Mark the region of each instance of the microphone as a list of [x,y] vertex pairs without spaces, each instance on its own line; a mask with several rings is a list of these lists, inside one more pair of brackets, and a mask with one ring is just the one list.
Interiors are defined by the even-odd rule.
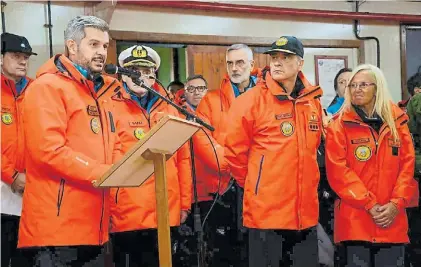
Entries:
[[125,68],[121,67],[117,67],[116,65],[111,64],[107,64],[104,69],[105,72],[112,75],[119,74],[125,75],[132,78],[139,78],[142,76],[140,72],[135,71]]

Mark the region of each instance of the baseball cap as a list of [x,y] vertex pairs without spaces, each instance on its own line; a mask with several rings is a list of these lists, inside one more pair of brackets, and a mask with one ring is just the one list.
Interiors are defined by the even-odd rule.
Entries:
[[268,51],[264,52],[264,54],[269,54],[278,52],[282,52],[286,53],[293,54],[300,56],[302,59],[304,56],[304,48],[302,43],[300,40],[293,36],[283,36],[273,43],[271,47]]
[[37,55],[36,53],[32,52],[32,48],[29,43],[27,39],[25,37],[9,33],[2,33],[1,36],[1,54],[3,54],[6,52],[19,52],[24,53],[30,55]]

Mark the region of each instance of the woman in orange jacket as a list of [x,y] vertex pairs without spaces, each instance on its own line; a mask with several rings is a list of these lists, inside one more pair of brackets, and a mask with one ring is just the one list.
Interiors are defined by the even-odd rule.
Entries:
[[[112,189],[110,198],[111,204],[111,228],[113,244],[115,267],[126,266],[134,267],[139,266],[158,266],[156,202],[155,191],[155,179],[152,175],[141,187]],[[113,103],[117,111],[116,128],[122,144],[122,153],[128,152],[164,115],[180,116],[176,109],[143,88],[136,85],[128,76],[123,76],[123,88],[112,97]],[[167,179],[169,214],[169,222],[171,227],[177,227],[186,220],[191,207],[191,188],[192,190],[190,159],[188,146],[184,145],[167,162]],[[166,95],[166,90],[154,81],[155,71],[159,68],[160,62],[159,55],[151,48],[144,46],[133,46],[123,51],[118,58],[120,66],[130,68],[141,73],[147,86],[151,87],[162,95]]]
[[413,179],[414,167],[414,149],[412,139],[407,125],[408,117],[402,110],[392,103],[383,74],[379,68],[371,65],[361,65],[354,70],[352,74],[346,90],[344,107],[338,118],[332,122],[328,128],[326,143],[326,166],[329,183],[339,198],[335,204],[334,242],[342,244],[340,256],[341,266],[361,266],[360,262],[364,262],[369,266],[403,266],[404,252],[404,244],[408,242],[408,224],[405,208],[410,207],[417,193],[417,182]]

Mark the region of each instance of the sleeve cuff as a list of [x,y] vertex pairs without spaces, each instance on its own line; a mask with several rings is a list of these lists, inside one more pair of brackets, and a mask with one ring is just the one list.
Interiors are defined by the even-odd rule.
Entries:
[[404,199],[400,198],[395,198],[397,199],[391,199],[390,202],[391,202],[399,209],[397,210],[401,210],[405,208],[405,203]]
[[372,199],[365,205],[365,209],[368,211],[374,207],[377,203],[378,202],[374,199]]

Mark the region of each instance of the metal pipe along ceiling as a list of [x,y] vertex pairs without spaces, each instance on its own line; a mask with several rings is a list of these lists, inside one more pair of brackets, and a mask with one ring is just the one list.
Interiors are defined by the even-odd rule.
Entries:
[[184,1],[119,1],[119,5],[134,5],[151,7],[172,8],[194,9],[201,10],[221,12],[232,12],[252,14],[273,15],[281,15],[288,16],[286,15],[305,17],[316,17],[338,19],[364,20],[379,21],[384,21],[391,22],[393,21],[405,23],[421,23],[421,16],[417,15],[393,14],[382,13],[354,12],[334,11],[318,10],[306,9],[286,8],[262,6],[243,5],[208,2]]

